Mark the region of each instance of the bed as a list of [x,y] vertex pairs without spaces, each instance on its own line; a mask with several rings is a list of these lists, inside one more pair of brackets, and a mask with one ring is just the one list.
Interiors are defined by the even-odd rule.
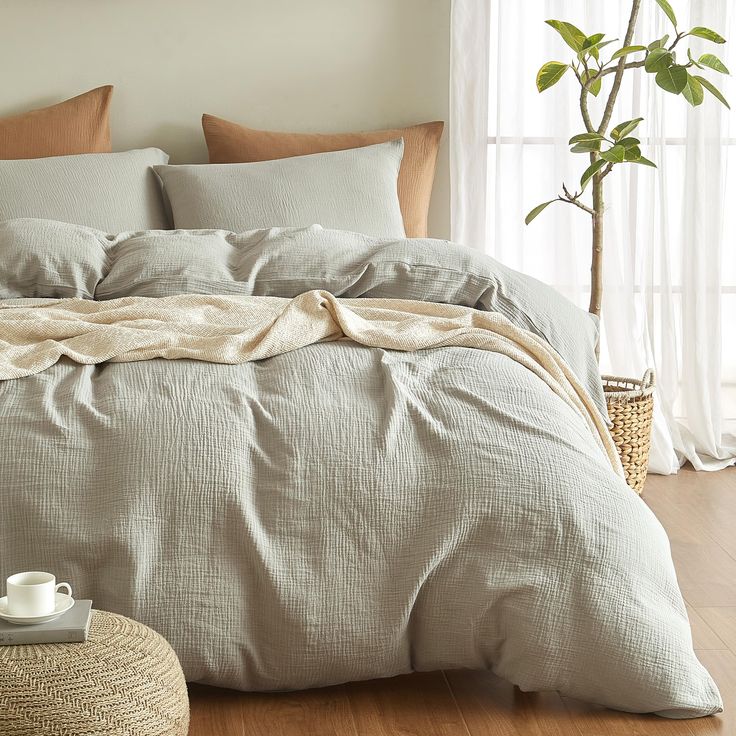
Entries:
[[320,227],[262,229],[239,233],[209,229],[108,233],[40,219],[8,219],[0,228],[0,577],[32,565],[53,570],[98,607],[130,616],[162,633],[175,648],[188,680],[247,690],[297,689],[440,668],[488,668],[526,690],[553,690],[618,709],[679,718],[713,714],[722,708],[718,689],[695,656],[665,532],[648,508],[626,484],[607,433],[594,352],[598,323],[548,288],[470,249],[444,241],[375,237]]

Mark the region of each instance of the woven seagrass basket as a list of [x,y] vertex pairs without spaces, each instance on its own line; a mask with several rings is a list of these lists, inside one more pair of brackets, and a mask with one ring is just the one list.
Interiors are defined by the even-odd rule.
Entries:
[[602,378],[608,413],[613,426],[610,430],[619,453],[627,482],[632,489],[641,495],[646,477],[649,458],[654,401],[653,396],[655,378],[654,373],[650,368],[641,380],[605,375]]

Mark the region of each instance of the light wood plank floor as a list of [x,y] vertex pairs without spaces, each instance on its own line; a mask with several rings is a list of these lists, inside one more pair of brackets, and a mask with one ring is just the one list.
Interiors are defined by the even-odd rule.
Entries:
[[689,610],[697,654],[718,683],[726,705],[723,715],[690,721],[671,721],[653,716],[638,716],[616,712],[561,697],[554,692],[525,694],[490,673],[460,671],[417,674],[296,693],[276,694],[251,694],[191,685],[191,736],[671,736],[736,735],[736,468],[714,473],[683,470],[675,477],[649,476],[644,496],[669,533],[678,577]]

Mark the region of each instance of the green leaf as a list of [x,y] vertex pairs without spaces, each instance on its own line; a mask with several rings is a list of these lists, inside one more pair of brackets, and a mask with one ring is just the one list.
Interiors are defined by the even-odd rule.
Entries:
[[672,8],[669,3],[665,0],[656,0],[657,3],[671,22],[676,29],[677,23],[676,17]]
[[601,141],[605,139],[603,135],[594,132],[592,133],[586,132],[574,136],[568,141],[569,145],[585,141]]
[[[578,58],[582,59],[587,52],[597,60],[599,57],[598,49],[601,42],[605,35],[604,33],[596,33],[586,38],[583,43],[581,51],[578,54]],[[611,42],[606,42],[601,45],[605,45]]]
[[594,78],[596,74],[593,70],[588,71],[582,71],[581,78],[582,82],[593,96],[596,96],[600,93],[602,85],[602,78]]
[[601,151],[601,158],[608,162],[615,163],[620,163],[624,162],[626,155],[626,149],[622,146],[617,144],[606,151]]
[[674,60],[672,53],[665,49],[661,48],[656,48],[647,54],[644,66],[646,72],[651,73],[656,73],[660,71],[665,70],[673,64]]
[[567,45],[575,51],[578,52],[582,50],[586,37],[582,31],[573,25],[567,22],[555,20],[546,20],[545,22],[559,33]]
[[600,42],[606,35],[603,33],[597,33],[587,37],[583,43],[583,49],[589,48],[594,46]]
[[665,34],[662,38],[654,41],[649,44],[647,48],[651,51],[655,49],[664,47],[667,42],[669,38],[669,34]]
[[700,82],[703,87],[707,90],[714,96],[724,105],[730,110],[730,106],[726,99],[722,94],[710,81],[705,78],[701,76],[697,76],[693,77]]
[[[582,51],[578,53],[578,57],[582,60],[587,52],[597,60],[599,57],[599,50],[615,42],[619,39],[610,39],[612,40],[600,41],[593,45],[584,47]],[[603,35],[601,34],[595,34],[598,35]]]
[[648,47],[640,45],[634,45],[621,48],[612,55],[611,60],[613,60],[627,55],[633,53],[641,51],[646,51]]
[[633,147],[640,146],[640,140],[634,137],[627,137],[617,141],[617,145],[623,146],[627,150]]
[[688,74],[686,87],[681,91],[684,98],[694,107],[701,105],[704,100],[704,92],[702,84],[692,75]]
[[690,35],[705,39],[717,44],[722,44],[726,43],[726,39],[714,31],[705,27],[694,27],[685,35]]
[[638,161],[641,157],[641,151],[639,147],[635,145],[627,149],[625,155],[625,162],[634,162]]
[[600,140],[596,141],[590,140],[592,141],[585,141],[577,143],[571,147],[571,153],[585,153],[596,152],[600,150],[601,142]]
[[536,80],[537,88],[540,93],[556,84],[562,77],[570,66],[556,61],[552,61],[544,64],[538,72]]
[[635,119],[623,122],[616,126],[611,132],[612,138],[617,141],[622,138],[625,138],[627,135],[635,130],[643,119],[644,118],[640,117]]
[[642,156],[641,157],[631,162],[655,168],[657,168],[656,164],[650,160]]
[[698,65],[703,65],[716,71],[723,74],[730,74],[728,69],[719,58],[712,54],[703,54],[698,61]]
[[683,66],[673,65],[656,73],[655,80],[658,86],[667,91],[673,94],[678,94],[682,92],[687,85],[688,79],[688,72]]
[[551,200],[537,206],[530,211],[527,215],[525,219],[525,224],[527,225],[531,223],[546,207],[557,200]]
[[599,59],[599,50],[610,44],[614,43],[619,39],[613,39],[611,40],[603,41],[593,46],[584,49],[577,54],[579,60],[583,61],[586,55],[588,54],[594,58],[597,62]]
[[598,159],[594,162],[586,169],[581,178],[581,188],[584,190],[590,180],[606,163],[603,159]]

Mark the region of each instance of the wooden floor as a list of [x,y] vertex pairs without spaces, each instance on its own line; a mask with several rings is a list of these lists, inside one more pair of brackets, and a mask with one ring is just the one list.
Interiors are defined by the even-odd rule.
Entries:
[[669,533],[679,580],[689,611],[697,655],[718,683],[725,703],[724,713],[714,717],[685,721],[672,721],[652,716],[638,716],[616,712],[561,697],[555,692],[525,694],[490,673],[464,671],[425,673],[288,694],[250,694],[191,685],[191,736],[605,736],[692,736],[716,734],[736,736],[736,468],[714,473],[683,470],[675,477],[649,476],[644,496]]

